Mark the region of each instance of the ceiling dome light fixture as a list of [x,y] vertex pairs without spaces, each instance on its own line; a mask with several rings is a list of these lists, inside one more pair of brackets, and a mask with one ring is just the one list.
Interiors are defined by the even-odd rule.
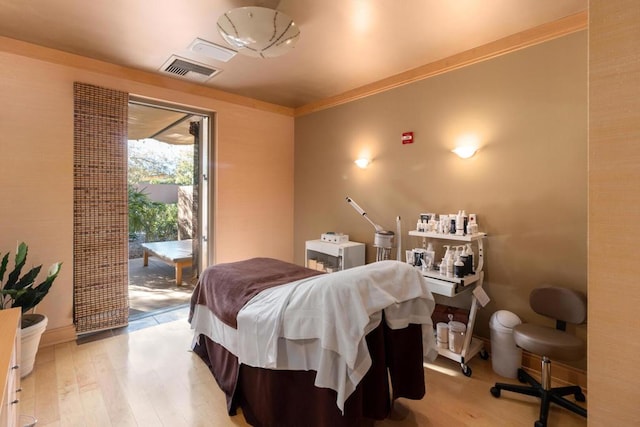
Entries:
[[253,57],[276,57],[284,54],[293,48],[299,38],[300,32],[298,28],[290,17],[283,13],[269,8],[252,6],[233,9],[220,16],[217,22],[217,28],[224,40],[241,54]]

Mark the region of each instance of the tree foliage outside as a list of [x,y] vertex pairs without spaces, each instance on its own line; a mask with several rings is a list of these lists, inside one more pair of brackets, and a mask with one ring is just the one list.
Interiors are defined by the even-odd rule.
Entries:
[[140,141],[130,140],[128,144],[128,184],[135,184],[139,183],[193,185],[193,145],[173,145],[153,140],[146,139]]
[[129,233],[132,240],[138,233],[144,233],[146,242],[176,240],[178,236],[178,208],[176,203],[169,204],[152,201],[143,189],[139,190],[133,185],[138,183],[193,185],[193,146],[180,146],[172,145],[153,140],[134,141],[130,140],[128,145],[129,151],[128,168]]
[[128,185],[129,211],[129,229],[130,237],[134,238],[137,233],[144,233],[146,242],[176,240],[178,236],[178,208],[176,203],[168,204],[152,201],[143,190],[137,190],[134,186]]

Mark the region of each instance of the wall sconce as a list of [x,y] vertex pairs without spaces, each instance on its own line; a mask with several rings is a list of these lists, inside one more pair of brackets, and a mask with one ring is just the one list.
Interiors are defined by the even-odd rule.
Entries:
[[460,158],[465,159],[472,157],[476,152],[478,148],[471,146],[460,146],[451,151],[460,157]]
[[359,168],[364,169],[368,167],[368,165],[372,162],[367,158],[359,158],[354,162]]
[[462,159],[466,159],[471,157],[475,154],[478,149],[480,140],[478,136],[472,133],[464,134],[457,138],[456,143],[456,148],[452,151]]

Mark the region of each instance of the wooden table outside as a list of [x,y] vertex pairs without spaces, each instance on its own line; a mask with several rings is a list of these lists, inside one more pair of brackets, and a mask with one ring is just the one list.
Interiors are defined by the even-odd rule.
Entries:
[[145,243],[141,245],[144,249],[143,260],[143,265],[148,267],[148,256],[154,256],[171,265],[175,266],[176,285],[182,285],[182,268],[192,266],[192,239],[181,240]]

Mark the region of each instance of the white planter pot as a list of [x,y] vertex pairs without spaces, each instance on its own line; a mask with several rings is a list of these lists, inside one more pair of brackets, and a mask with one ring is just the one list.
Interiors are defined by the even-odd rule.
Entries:
[[[23,314],[23,326],[21,330],[21,360],[20,367],[21,377],[24,377],[33,371],[34,364],[36,355],[42,334],[46,329],[48,323],[48,319],[45,315],[39,314]],[[26,322],[31,326],[24,326]]]

